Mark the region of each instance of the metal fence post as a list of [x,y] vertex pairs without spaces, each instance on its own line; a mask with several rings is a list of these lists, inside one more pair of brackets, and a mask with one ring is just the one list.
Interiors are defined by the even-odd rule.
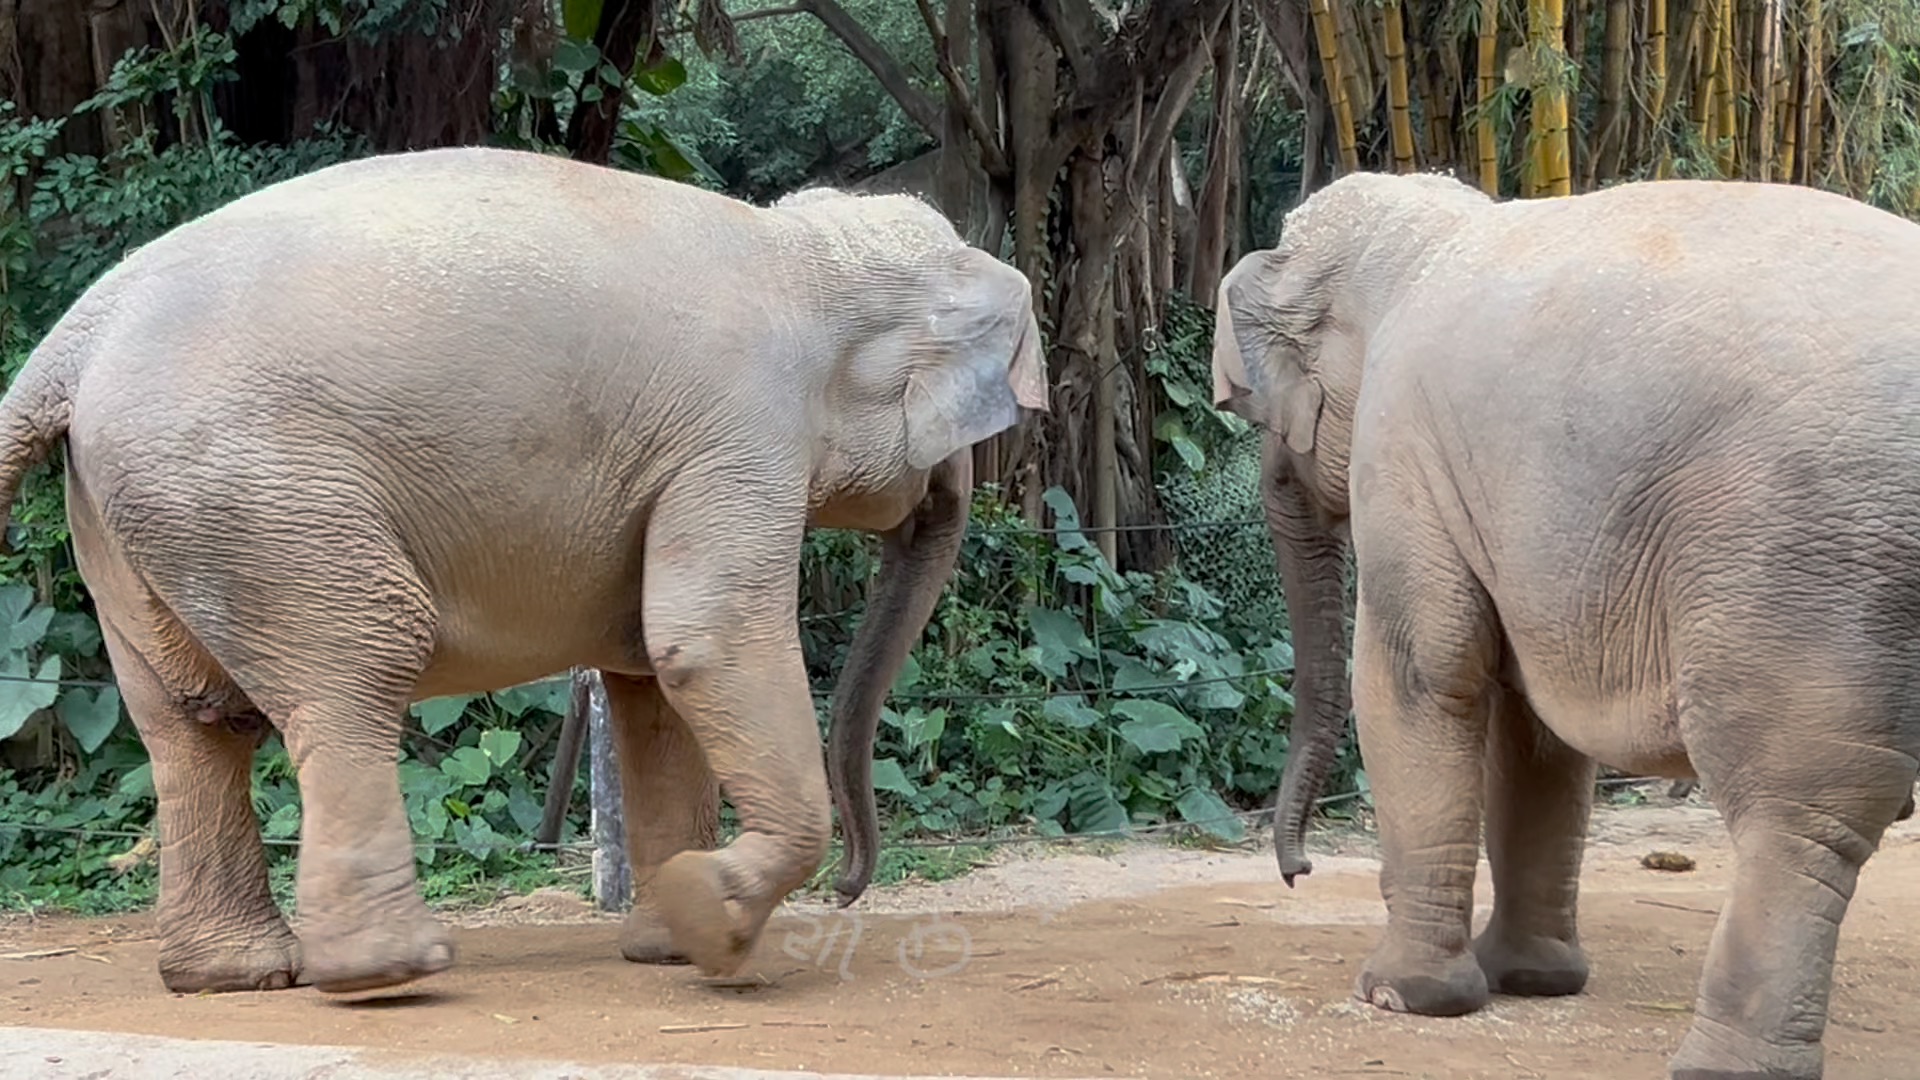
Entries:
[[588,681],[587,720],[590,768],[593,892],[597,907],[603,911],[622,912],[630,905],[631,876],[626,852],[619,771],[615,755],[605,686],[597,669],[580,669],[573,677]]

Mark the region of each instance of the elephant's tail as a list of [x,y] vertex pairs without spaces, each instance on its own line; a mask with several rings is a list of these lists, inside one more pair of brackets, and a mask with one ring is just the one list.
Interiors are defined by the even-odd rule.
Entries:
[[58,326],[34,352],[0,398],[0,550],[11,550],[5,539],[5,528],[10,518],[12,505],[27,472],[45,460],[68,431],[72,410],[71,400],[83,347],[82,336]]

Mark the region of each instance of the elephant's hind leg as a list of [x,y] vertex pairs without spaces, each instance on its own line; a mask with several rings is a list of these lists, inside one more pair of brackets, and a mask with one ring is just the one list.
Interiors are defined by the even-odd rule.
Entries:
[[153,634],[123,632],[107,605],[102,605],[102,632],[123,700],[149,754],[158,806],[160,883],[156,919],[160,939],[159,970],[163,985],[175,993],[272,990],[290,987],[301,981],[301,947],[271,896],[258,820],[251,800],[251,766],[257,744],[256,735],[190,709],[159,677],[148,654],[166,654]]
[[1862,868],[1912,793],[1915,759],[1870,733],[1893,728],[1884,717],[1862,717],[1863,701],[1875,697],[1849,682],[1783,665],[1774,673],[1742,672],[1743,688],[1718,687],[1713,694],[1692,694],[1681,715],[1690,754],[1726,823],[1734,848],[1734,875],[1708,948],[1691,1027],[1670,1063],[1673,1080],[1815,1080],[1823,1075],[1823,1047],[1837,940]]
[[683,851],[707,851],[717,846],[719,795],[717,784],[691,729],[666,700],[656,679],[603,675],[621,771],[621,788],[628,852],[634,884],[633,902],[620,936],[623,957],[638,963],[679,964],[689,962],[686,955],[672,946],[670,930],[659,909],[655,881],[663,864]]
[[[413,838],[399,787],[397,761],[407,704],[431,655],[436,624],[428,592],[375,520],[343,516],[335,523],[311,523],[254,539],[253,566],[302,568],[285,577],[247,574],[224,584],[230,616],[207,629],[207,647],[280,729],[297,772],[302,799],[302,830],[296,892],[305,975],[322,992],[350,992],[397,985],[444,970],[454,962],[452,939],[427,909],[417,887]],[[326,559],[327,552],[352,552],[353,558]]]
[[1594,762],[1569,747],[1541,723],[1519,693],[1504,689],[1494,710],[1489,735],[1485,795],[1488,856],[1494,883],[1492,916],[1472,946],[1492,992],[1528,996],[1579,994],[1590,974],[1577,931],[1578,884],[1595,778]]

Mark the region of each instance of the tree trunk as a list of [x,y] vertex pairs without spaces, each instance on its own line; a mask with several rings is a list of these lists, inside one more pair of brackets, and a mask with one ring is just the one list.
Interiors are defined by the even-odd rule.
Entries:
[[[606,0],[593,39],[604,61],[623,72],[632,71],[642,57],[650,63],[655,59],[659,46],[656,35],[657,0]],[[609,162],[620,118],[621,94],[610,92],[596,101],[577,106],[570,119],[567,135],[567,146],[574,159],[603,165]]]
[[1499,76],[1497,43],[1499,0],[1481,0],[1477,41],[1477,101],[1479,109],[1476,132],[1479,183],[1482,190],[1491,197],[1498,198],[1500,194],[1499,155],[1492,104],[1497,93]]
[[1216,35],[1212,53],[1214,75],[1213,112],[1210,127],[1206,175],[1198,202],[1196,244],[1187,291],[1194,302],[1211,311],[1224,266],[1229,221],[1232,172],[1239,156],[1240,114],[1238,40],[1240,27],[1236,7]]

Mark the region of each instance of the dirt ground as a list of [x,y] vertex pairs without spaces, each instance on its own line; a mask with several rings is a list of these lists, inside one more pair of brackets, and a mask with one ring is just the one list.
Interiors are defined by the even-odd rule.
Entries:
[[[1392,1076],[1457,1080],[1654,1080],[1686,1027],[1699,969],[1731,866],[1719,817],[1695,801],[1597,810],[1584,878],[1582,926],[1594,974],[1584,996],[1551,1000],[1501,998],[1469,1018],[1431,1019],[1389,1015],[1351,1000],[1351,985],[1384,920],[1367,839],[1320,837],[1313,872],[1290,891],[1279,881],[1264,835],[1246,849],[1219,853],[1137,843],[1108,856],[1012,848],[994,865],[952,882],[874,889],[851,914],[795,905],[777,915],[742,980],[713,984],[689,968],[643,967],[619,959],[616,920],[557,890],[453,917],[460,953],[455,969],[407,989],[344,1002],[305,988],[280,993],[174,996],[159,985],[149,916],[0,922],[0,953],[73,948],[62,955],[0,960],[0,1024],[271,1042],[373,1047],[392,1054],[455,1053],[495,1058],[688,1063],[887,1074],[1094,1077]],[[1913,926],[1920,925],[1920,820],[1897,824],[1866,871],[1843,931],[1827,1041],[1829,1080],[1891,1080],[1914,1077],[1920,1049]],[[1698,863],[1690,873],[1647,870],[1640,859],[1652,850],[1682,851]],[[1482,863],[1480,920],[1490,895]]]

